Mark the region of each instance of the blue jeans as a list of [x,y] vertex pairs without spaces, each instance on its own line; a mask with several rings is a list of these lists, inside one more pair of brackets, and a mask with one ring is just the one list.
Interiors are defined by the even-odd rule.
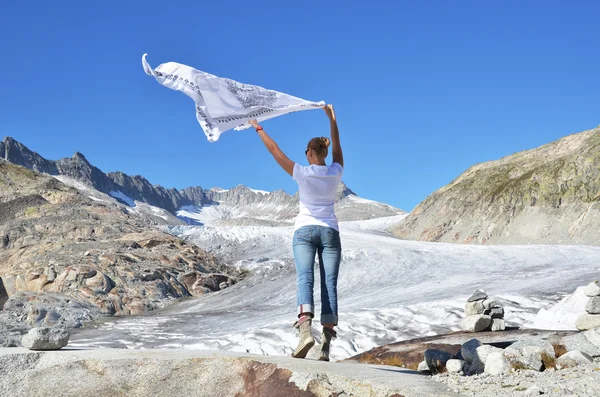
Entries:
[[321,281],[321,324],[332,324],[337,325],[338,321],[337,292],[337,282],[341,259],[341,243],[338,231],[327,226],[303,226],[295,231],[293,238],[293,249],[297,273],[297,296],[298,314],[307,313],[314,315],[314,270],[315,256],[318,255]]

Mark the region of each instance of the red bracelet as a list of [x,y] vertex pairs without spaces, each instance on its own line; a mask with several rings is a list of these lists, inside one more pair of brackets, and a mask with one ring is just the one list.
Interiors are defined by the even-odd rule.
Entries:
[[257,133],[259,130],[263,130],[263,127],[259,125],[256,129]]

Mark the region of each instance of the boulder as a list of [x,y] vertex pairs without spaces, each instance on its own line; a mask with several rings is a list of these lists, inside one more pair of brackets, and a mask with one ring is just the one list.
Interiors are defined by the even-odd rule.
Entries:
[[461,347],[461,355],[465,361],[469,364],[473,362],[474,358],[475,358],[476,350],[478,347],[482,346],[482,343],[477,339],[474,338],[464,343]]
[[600,296],[594,296],[596,297],[591,297],[586,305],[585,309],[588,314],[600,314]]
[[586,333],[597,332],[594,330],[590,330],[588,331],[569,335],[563,338],[564,344],[568,351],[580,351],[590,356],[595,357],[600,357],[600,347],[594,344],[586,337]]
[[446,369],[448,373],[452,373],[456,374],[465,372],[465,368],[467,364],[467,362],[463,360],[457,359],[449,359],[446,363]]
[[584,290],[584,294],[589,297],[593,297],[600,296],[600,286],[597,281],[594,281],[586,286]]
[[504,317],[504,309],[501,307],[493,307],[492,309],[491,307],[489,314],[492,318],[493,319],[503,319]]
[[481,314],[479,315],[469,316],[462,320],[461,324],[461,328],[465,331],[470,332],[481,332],[485,330],[490,326],[492,322],[492,318],[490,316]]
[[480,301],[484,300],[489,296],[482,290],[477,290],[468,298],[468,302]]
[[577,329],[582,331],[600,327],[600,314],[590,314],[586,313],[577,319],[576,324]]
[[467,302],[465,305],[465,314],[468,316],[474,315],[483,314],[485,309],[484,308],[483,301],[475,301],[471,302]]
[[537,348],[541,351],[545,352],[549,355],[554,357],[555,353],[554,348],[551,343],[545,340],[541,339],[522,339],[512,344],[505,349],[506,352],[522,352],[526,350],[531,347]]
[[487,359],[488,359],[489,355],[495,352],[502,353],[502,349],[497,348],[489,345],[484,345],[477,348],[475,354],[474,358],[470,366],[469,370],[469,374],[479,374],[484,372]]
[[20,340],[23,346],[31,350],[58,350],[67,345],[69,338],[69,332],[66,328],[52,327],[40,327],[38,328],[33,328]]
[[430,370],[428,366],[426,361],[425,360],[421,362],[420,362],[418,366],[417,371],[422,372],[430,372]]
[[506,327],[505,326],[505,321],[504,319],[494,318],[492,321],[491,327],[491,331],[504,331]]
[[492,299],[486,299],[482,301],[484,306],[484,309],[487,311],[491,310],[491,308],[498,307],[500,307],[496,301]]
[[540,371],[543,367],[542,355],[545,354],[553,358],[555,357],[555,353],[554,348],[548,341],[535,339],[531,339],[529,340],[519,340],[505,349],[504,356],[510,361],[512,366],[521,369],[529,369],[537,371]]
[[453,355],[447,352],[435,349],[427,349],[424,353],[424,357],[428,367],[430,371],[434,374],[441,373],[446,371],[446,365],[447,361],[453,358]]
[[587,354],[577,350],[573,350],[566,353],[557,359],[557,364],[562,368],[574,367],[580,365],[585,365],[593,363],[593,358]]
[[505,357],[502,352],[495,351],[489,354],[485,363],[484,372],[494,376],[499,375],[508,374],[510,371],[510,363]]

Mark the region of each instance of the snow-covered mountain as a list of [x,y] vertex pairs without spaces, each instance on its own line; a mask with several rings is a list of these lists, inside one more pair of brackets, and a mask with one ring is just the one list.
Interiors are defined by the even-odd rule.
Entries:
[[[92,189],[109,196],[130,208],[128,211],[146,214],[157,222],[170,224],[183,223],[198,225],[208,223],[227,225],[282,225],[290,223],[298,212],[298,194],[290,195],[282,190],[273,192],[255,190],[241,185],[231,189],[191,187],[180,190],[165,188],[159,185],[153,185],[141,175],[130,176],[121,172],[105,173],[90,164],[83,154],[77,152],[73,157],[54,161],[48,160],[8,136],[0,144],[0,157],[9,162],[58,177],[64,182],[86,192]],[[386,204],[360,198],[342,182],[338,189],[336,205],[339,220],[359,220],[396,215],[405,213],[399,209]],[[173,217],[178,217],[182,222]]]
[[[206,201],[201,205],[182,206],[177,213],[178,217],[184,220],[189,224],[201,225],[205,224],[257,226],[270,226],[287,225],[293,221],[298,212],[298,195],[289,195],[283,191],[269,192],[251,189],[241,185],[231,189],[213,188],[205,192]],[[359,197],[342,182],[338,187],[336,202],[336,213],[339,220],[364,220],[403,214],[403,211],[389,205],[365,199]]]

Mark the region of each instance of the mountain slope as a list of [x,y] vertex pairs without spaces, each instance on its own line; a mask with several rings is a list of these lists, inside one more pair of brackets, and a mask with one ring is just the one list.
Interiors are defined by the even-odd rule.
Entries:
[[238,272],[223,265],[213,256],[195,246],[148,225],[143,218],[132,216],[119,205],[109,202],[100,202],[87,197],[56,179],[2,160],[0,164],[0,280],[11,297],[0,314],[0,345],[5,326],[16,319],[19,326],[64,324],[73,327],[101,315],[120,315],[135,314],[161,307],[171,300],[217,290],[235,282]]
[[497,160],[473,166],[455,180],[432,194],[414,209],[409,216],[392,230],[396,236],[405,239],[461,243],[500,244],[524,244],[531,243],[600,245],[600,127],[566,137],[535,149],[522,152]]

